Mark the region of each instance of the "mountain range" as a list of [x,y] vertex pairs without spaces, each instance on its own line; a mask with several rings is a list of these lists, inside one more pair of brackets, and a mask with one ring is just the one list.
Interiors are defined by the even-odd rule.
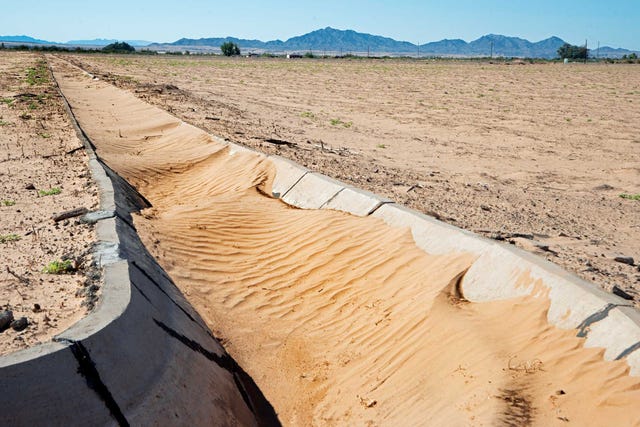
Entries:
[[[132,45],[152,50],[188,50],[210,52],[219,52],[220,45],[225,42],[232,42],[237,44],[243,52],[301,53],[308,52],[334,54],[353,54],[431,56],[454,56],[467,57],[490,56],[545,58],[555,58],[559,47],[566,41],[554,36],[534,43],[521,38],[492,34],[486,35],[470,42],[459,39],[447,39],[418,45],[407,41],[398,41],[391,38],[348,30],[340,30],[328,27],[299,36],[293,37],[285,41],[279,40],[265,41],[244,39],[232,37],[191,39],[183,38],[171,43],[155,43],[139,40],[124,40]],[[103,46],[115,42],[115,39],[74,40],[62,44],[32,38],[28,36],[0,36],[0,41],[18,43],[52,44],[78,46]],[[634,52],[626,49],[606,47],[600,47],[598,53],[591,51],[591,56],[610,57],[617,57]]]
[[145,47],[153,43],[153,42],[142,40],[122,40],[112,39],[96,38],[98,39],[84,40],[72,40],[65,43],[70,45],[85,46],[106,46],[113,43],[123,41],[135,47]]
[[[189,39],[183,38],[172,43],[152,44],[147,47],[156,50],[167,49],[172,50],[194,48],[198,50],[216,50],[224,42],[234,42],[245,52],[306,52],[311,51],[317,53],[392,54],[430,56],[462,56],[467,57],[490,56],[543,58],[557,58],[557,51],[566,41],[554,36],[534,43],[521,38],[490,34],[469,42],[459,39],[447,39],[418,45],[407,41],[398,41],[391,38],[357,32],[352,30],[340,30],[328,27],[283,41],[279,40],[266,41],[243,39],[233,37]],[[626,49],[616,49],[604,46],[599,49],[599,57],[618,56],[633,52]],[[595,56],[597,52],[593,51],[591,55]]]

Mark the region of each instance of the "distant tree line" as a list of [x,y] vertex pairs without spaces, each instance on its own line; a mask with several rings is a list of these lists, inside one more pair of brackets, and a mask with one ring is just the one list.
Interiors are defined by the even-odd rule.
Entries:
[[568,43],[564,43],[557,51],[558,56],[562,59],[580,59],[584,60],[588,59],[588,50],[586,46],[578,46],[572,45]]

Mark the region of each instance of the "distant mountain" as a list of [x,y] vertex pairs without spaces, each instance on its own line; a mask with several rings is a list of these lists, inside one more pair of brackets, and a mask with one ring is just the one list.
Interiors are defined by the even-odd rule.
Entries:
[[525,57],[554,58],[557,54],[557,49],[566,42],[556,36],[534,43],[521,38],[490,34],[468,43],[460,39],[449,39],[418,45],[405,41],[398,41],[390,38],[347,30],[340,30],[328,27],[283,41],[277,40],[265,42],[258,40],[249,40],[232,37],[191,39],[184,38],[172,43],[162,44],[151,44],[150,48],[182,47],[217,48],[224,42],[234,42],[243,50],[254,50],[288,52],[318,51],[351,53],[394,54],[415,54],[441,56],[490,56]]
[[411,43],[404,41],[397,41],[390,38],[347,30],[339,30],[328,27],[300,36],[291,38],[284,42],[284,47],[289,50],[324,50],[335,51],[337,50],[359,52],[392,52],[396,53],[417,52],[417,46]]
[[490,34],[481,37],[468,43],[462,40],[445,40],[438,42],[430,43],[421,46],[421,52],[428,54],[430,53],[442,55],[471,56],[490,56],[548,58],[555,58],[559,47],[566,43],[558,37],[552,37],[535,43],[518,37],[510,37],[502,35]]
[[631,53],[635,53],[640,56],[640,52],[636,52],[625,49],[619,48],[613,48],[608,46],[604,46],[597,49],[589,49],[589,57],[610,58],[619,58],[624,55],[628,55]]
[[55,44],[57,43],[44,40],[36,39],[29,36],[23,35],[18,36],[0,36],[0,42],[4,42],[25,43],[50,44]]
[[217,47],[226,42],[232,42],[238,44],[238,46],[245,48],[260,49],[266,48],[267,43],[257,40],[240,39],[233,37],[226,37],[224,38],[207,38],[195,39],[183,38],[171,43],[159,44],[161,43],[154,43],[149,46],[151,47],[167,45],[176,46],[190,46]]
[[422,53],[445,54],[452,54],[463,51],[466,48],[467,44],[464,40],[458,39],[444,39],[440,41],[427,43],[420,46]]
[[233,37],[192,39],[184,38],[172,43],[162,44],[153,44],[148,47],[153,48],[167,46],[176,46],[207,47],[218,48],[223,42],[234,42],[242,49],[252,49],[268,51],[310,51],[308,50],[338,52],[342,50],[344,53],[351,52],[366,52],[403,53],[417,52],[417,45],[403,41],[397,41],[391,38],[356,32],[352,30],[339,30],[328,27],[327,28],[314,31],[301,36],[291,38],[286,41],[276,40],[265,42],[258,40],[241,39]]
[[85,40],[72,40],[65,43],[70,45],[89,46],[105,46],[117,42],[123,41],[135,47],[144,47],[149,45],[153,43],[153,42],[141,40],[127,40],[107,39],[97,38],[99,39]]

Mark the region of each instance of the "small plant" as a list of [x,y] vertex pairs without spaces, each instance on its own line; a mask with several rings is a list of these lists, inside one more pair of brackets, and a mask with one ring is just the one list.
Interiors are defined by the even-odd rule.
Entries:
[[10,122],[2,120],[1,118],[0,121],[0,126],[6,126],[11,124]]
[[346,128],[350,128],[353,124],[352,122],[345,122],[339,119],[331,119],[330,122],[332,126],[336,126],[341,125]]
[[388,148],[387,147],[387,145],[383,144],[379,144],[375,147],[382,149]]
[[0,101],[1,102],[5,104],[10,105],[14,102],[14,98],[1,98]]
[[34,110],[38,109],[38,105],[34,102],[31,102],[28,107],[30,110]]
[[39,133],[39,136],[45,139],[47,139],[51,137],[52,136],[48,133]]
[[13,200],[5,199],[7,200],[2,200],[2,204],[5,206],[13,206],[17,203]]
[[625,199],[640,201],[640,194],[629,194],[623,193],[618,196]]
[[306,111],[302,113],[299,115],[303,118],[315,119],[315,116],[312,112],[308,111]]
[[0,235],[0,243],[4,243],[17,241],[21,240],[21,237],[19,235],[15,234],[7,234],[5,235]]
[[73,264],[71,260],[54,260],[44,267],[43,272],[49,274],[64,274],[75,270]]
[[40,196],[47,196],[56,195],[61,193],[61,189],[56,187],[54,187],[48,190],[38,190],[39,197]]
[[26,70],[27,72],[26,82],[30,85],[39,85],[48,82],[46,63],[42,60],[37,63],[35,67],[31,67]]

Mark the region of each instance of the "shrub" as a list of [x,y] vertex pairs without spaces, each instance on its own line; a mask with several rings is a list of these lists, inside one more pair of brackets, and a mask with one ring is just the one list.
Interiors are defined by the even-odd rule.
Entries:
[[586,46],[577,46],[566,43],[560,47],[557,51],[558,56],[562,59],[582,59],[586,60],[588,57],[588,50]]
[[102,51],[108,53],[131,53],[135,52],[135,48],[127,43],[125,42],[117,42],[110,44],[102,48]]
[[224,56],[237,56],[241,54],[240,50],[237,44],[236,44],[232,42],[224,42],[220,47],[221,50]]

